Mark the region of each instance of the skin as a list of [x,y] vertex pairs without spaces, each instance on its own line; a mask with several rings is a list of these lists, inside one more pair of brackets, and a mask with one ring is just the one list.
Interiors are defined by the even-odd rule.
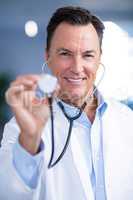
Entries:
[[100,56],[101,56],[99,43],[99,39],[95,29],[92,24],[84,26],[75,26],[65,23],[61,23],[57,28],[52,39],[50,48],[48,52],[46,52],[46,59],[48,62],[49,67],[54,75],[58,78],[60,87],[60,92],[59,96],[68,103],[73,104],[77,106],[80,106],[87,95],[89,95],[92,91],[93,85],[95,80],[96,74],[100,61]]
[[[61,99],[70,104],[77,106],[81,106],[86,97],[92,93],[94,83],[101,56],[98,36],[92,24],[90,24],[83,26],[73,26],[66,23],[61,23],[56,29],[51,42],[50,49],[45,53],[45,57],[48,61],[48,65],[52,72],[58,79],[60,87],[60,91],[56,92]],[[33,155],[37,153],[38,151],[41,139],[42,131],[50,115],[49,111],[49,107],[47,99],[40,101],[35,98],[35,90],[37,86],[37,82],[41,76],[31,74],[17,77],[15,81],[12,82],[9,88],[6,93],[6,98],[7,102],[11,107],[20,128],[19,142],[27,151]],[[95,104],[93,109],[87,104],[85,111],[89,119],[93,122],[95,115],[96,107],[96,101],[90,102]]]

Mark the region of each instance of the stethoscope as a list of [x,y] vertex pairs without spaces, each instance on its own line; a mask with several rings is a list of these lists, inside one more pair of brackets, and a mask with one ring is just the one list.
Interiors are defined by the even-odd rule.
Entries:
[[[65,144],[62,150],[62,151],[56,160],[53,163],[54,154],[55,150],[55,146],[54,131],[54,118],[52,102],[53,101],[52,97],[48,97],[48,99],[50,107],[50,111],[51,115],[50,114],[51,122],[51,154],[50,159],[48,165],[48,167],[49,169],[53,167],[61,160],[65,153],[67,149],[70,142],[71,134],[72,132],[73,122],[80,117],[87,104],[88,104],[93,97],[96,92],[99,85],[103,79],[105,74],[105,67],[101,62],[102,68],[103,66],[103,71],[100,79],[97,84],[94,88],[91,94],[85,101],[80,108],[77,108],[77,112],[78,111],[73,117],[71,116],[67,113],[63,104],[59,99],[57,102],[57,103],[59,107],[62,111],[67,120],[68,120],[69,124],[68,134],[66,140]],[[44,63],[42,68],[44,72],[44,68],[47,63]]]

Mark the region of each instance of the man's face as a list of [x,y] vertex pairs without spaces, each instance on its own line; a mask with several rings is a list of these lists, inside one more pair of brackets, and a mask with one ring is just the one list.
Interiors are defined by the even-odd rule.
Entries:
[[48,65],[52,72],[58,79],[60,86],[61,90],[60,94],[61,98],[66,98],[73,101],[77,99],[83,99],[92,90],[95,79],[96,74],[100,61],[100,48],[98,36],[92,24],[87,25],[75,26],[65,23],[61,23],[57,28],[54,33],[51,43],[50,48],[48,52],[46,52],[46,58],[48,61]]

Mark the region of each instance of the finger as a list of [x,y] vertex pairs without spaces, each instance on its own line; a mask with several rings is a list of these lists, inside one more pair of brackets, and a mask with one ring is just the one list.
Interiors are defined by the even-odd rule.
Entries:
[[22,85],[18,85],[20,86],[14,86],[9,88],[5,94],[5,98],[7,103],[11,106],[16,106],[17,100],[16,96],[19,92],[20,93],[24,91],[24,86]]
[[28,98],[29,100],[29,105],[28,106],[29,112],[32,112],[32,108],[33,106],[32,102],[34,98],[34,93],[35,92],[31,91],[30,90]]
[[28,79],[33,81],[37,81],[40,77],[40,75],[30,74],[26,75],[22,75],[17,77],[18,81],[20,79]]
[[57,84],[55,90],[55,92],[54,90],[52,97],[53,95],[53,99],[55,96],[55,98],[59,96],[60,90],[60,86],[61,85]]
[[24,109],[25,107],[28,111],[29,110],[30,100],[30,96],[28,91],[25,91],[23,94],[22,99],[23,99],[23,103]]
[[11,83],[11,86],[16,86],[21,84],[25,86],[26,87],[32,87],[36,84],[40,77],[39,75],[23,75],[25,76],[21,76],[17,77],[17,79]]
[[46,98],[42,98],[40,99],[34,96],[32,100],[32,104],[35,108],[35,106],[39,106],[45,104],[43,105],[48,105],[49,104],[48,99],[49,98],[44,97]]
[[45,123],[43,122],[47,121],[48,118],[50,114],[49,105],[50,104],[39,103],[41,104],[34,105],[32,108],[32,112],[33,114],[39,122],[40,123]]
[[10,84],[10,88],[11,87],[22,85],[26,88],[24,89],[29,88],[27,89],[32,88],[33,88],[36,83],[36,82],[31,80],[25,79],[20,79],[22,80],[18,79],[20,80],[16,80]]
[[33,104],[34,96],[34,92],[32,91],[28,91],[24,92],[24,105],[27,110],[31,113],[32,113],[32,107],[37,105],[35,104]]

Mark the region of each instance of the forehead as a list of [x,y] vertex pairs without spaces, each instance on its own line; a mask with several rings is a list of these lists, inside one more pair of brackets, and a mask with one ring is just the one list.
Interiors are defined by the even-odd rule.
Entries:
[[67,23],[61,23],[56,29],[53,35],[53,37],[51,41],[51,48],[66,48],[74,51],[78,49],[82,50],[87,49],[87,50],[91,49],[95,50],[99,49],[99,39],[96,31],[93,25],[92,24],[84,25],[71,25]]

